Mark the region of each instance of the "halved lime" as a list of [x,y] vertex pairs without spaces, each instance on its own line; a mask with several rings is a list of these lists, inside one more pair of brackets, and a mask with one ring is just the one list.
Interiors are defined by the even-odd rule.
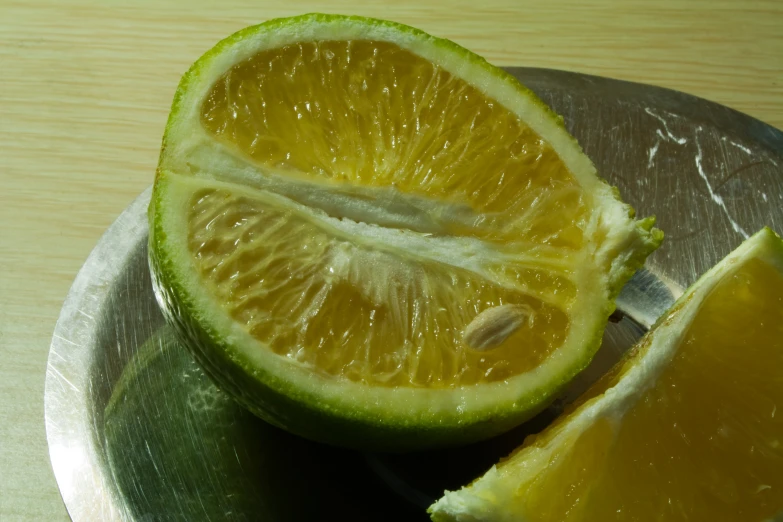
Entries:
[[556,115],[511,76],[453,43],[395,23],[355,17],[308,15],[250,27],[224,40],[198,60],[180,82],[166,130],[150,211],[150,256],[159,296],[171,321],[216,382],[263,418],[303,436],[344,446],[407,449],[473,441],[505,431],[539,411],[593,357],[618,290],[662,239],[651,218],[635,222],[632,211],[604,181]]

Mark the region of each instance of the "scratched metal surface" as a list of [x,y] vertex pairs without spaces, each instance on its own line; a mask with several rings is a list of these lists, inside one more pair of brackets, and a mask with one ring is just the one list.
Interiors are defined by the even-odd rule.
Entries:
[[608,327],[599,356],[556,404],[531,422],[499,438],[459,450],[392,457],[328,448],[286,434],[247,414],[215,388],[165,328],[154,298],[146,262],[146,209],[150,191],[143,193],[107,231],[77,276],[54,331],[47,371],[45,399],[46,426],[53,469],[70,515],[74,521],[245,520],[427,520],[422,508],[445,488],[454,489],[474,477],[523,440],[524,434],[541,429],[561,408],[606,369],[692,281],[764,224],[781,232],[783,223],[783,132],[730,109],[680,93],[647,86],[551,70],[513,68],[509,69],[564,117],[567,125],[601,172],[642,215],[655,214],[667,236],[664,244],[648,261],[646,270],[634,278],[618,300],[625,317]]

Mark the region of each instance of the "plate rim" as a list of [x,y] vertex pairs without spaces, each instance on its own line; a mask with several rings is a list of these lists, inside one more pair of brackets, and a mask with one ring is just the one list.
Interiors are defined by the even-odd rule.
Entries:
[[102,235],[77,274],[65,299],[54,329],[47,362],[44,392],[44,418],[49,457],[61,497],[72,520],[125,520],[127,516],[120,507],[114,487],[97,460],[104,454],[103,443],[92,428],[93,410],[90,400],[90,373],[84,369],[91,367],[93,355],[92,345],[88,340],[94,337],[100,311],[110,299],[109,292],[95,292],[90,290],[105,288],[122,273],[125,265],[109,261],[128,258],[138,246],[139,242],[147,240],[148,228],[146,211],[152,192],[151,185],[132,201]]
[[[153,190],[150,185],[126,207],[102,235],[78,272],[64,301],[54,328],[47,360],[44,394],[44,420],[49,457],[58,488],[70,518],[75,521],[90,520],[118,521],[133,519],[125,509],[111,478],[99,461],[105,454],[103,442],[93,428],[94,409],[91,403],[90,372],[86,371],[94,361],[93,344],[88,341],[94,337],[100,311],[107,305],[110,298],[109,292],[95,291],[105,288],[123,272],[125,264],[121,262],[129,257],[148,236],[147,207]],[[735,127],[739,125],[762,146],[783,158],[783,131],[732,108],[687,93],[657,86],[555,69],[527,67],[501,67],[528,85],[553,81],[578,82],[577,90],[599,94],[608,89],[618,98],[628,100],[673,99],[696,102],[720,111],[720,117],[732,120]]]

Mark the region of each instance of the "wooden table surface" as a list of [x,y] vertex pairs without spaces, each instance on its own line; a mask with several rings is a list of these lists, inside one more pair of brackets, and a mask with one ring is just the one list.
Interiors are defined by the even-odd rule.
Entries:
[[0,0],[0,293],[0,520],[68,521],[49,464],[43,420],[44,377],[49,343],[58,312],[75,274],[106,227],[152,180],[163,128],[175,86],[188,65],[221,38],[245,26],[271,18],[314,11],[359,14],[397,20],[456,41],[497,64],[558,68],[665,86],[725,104],[783,129],[783,3],[778,0],[627,0],[528,1],[524,0],[410,0],[355,2],[346,0],[269,2],[264,0],[211,2],[196,0],[181,1],[91,2],[72,0]]

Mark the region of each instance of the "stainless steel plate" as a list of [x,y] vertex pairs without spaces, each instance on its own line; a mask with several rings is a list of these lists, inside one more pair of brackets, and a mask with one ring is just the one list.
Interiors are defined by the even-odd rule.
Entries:
[[663,247],[648,260],[646,270],[633,279],[618,301],[624,316],[608,327],[599,356],[556,404],[531,422],[504,436],[463,449],[402,456],[363,454],[321,446],[284,433],[251,416],[217,390],[167,331],[153,296],[146,260],[148,190],[139,197],[106,232],[78,275],[64,305],[54,333],[47,370],[45,400],[46,426],[53,469],[70,515],[74,521],[245,520],[427,520],[423,508],[445,488],[457,488],[521,442],[525,434],[542,428],[561,407],[610,366],[618,357],[692,281],[764,224],[783,231],[783,132],[729,109],[691,96],[659,88],[558,71],[515,68],[509,70],[559,112],[601,172],[642,215],[655,214],[667,236]]

